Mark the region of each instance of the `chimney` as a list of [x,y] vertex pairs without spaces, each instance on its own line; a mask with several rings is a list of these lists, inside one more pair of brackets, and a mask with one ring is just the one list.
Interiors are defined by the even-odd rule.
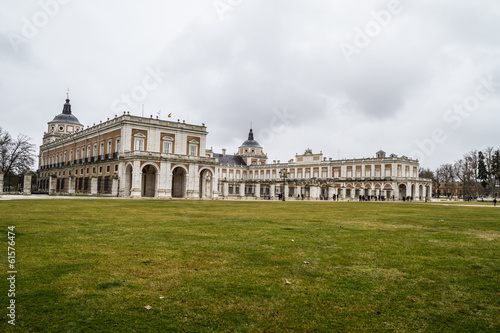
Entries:
[[226,148],[222,149],[222,155],[225,156],[226,156],[226,149],[224,149]]

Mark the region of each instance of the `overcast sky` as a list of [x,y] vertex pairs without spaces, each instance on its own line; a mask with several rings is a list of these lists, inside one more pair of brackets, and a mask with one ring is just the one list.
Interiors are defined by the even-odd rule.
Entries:
[[387,0],[334,1],[330,0],[219,0],[147,1],[44,0],[36,1],[2,0],[0,7],[0,126],[14,135],[25,133],[39,146],[48,121],[61,112],[69,86],[73,114],[86,126],[127,111],[137,115],[153,115],[165,119],[172,112],[172,120],[208,125],[208,144],[217,152],[226,147],[231,154],[246,139],[251,121],[256,137],[271,160],[287,161],[308,148],[334,159],[372,157],[379,150],[421,159],[422,166],[433,168],[454,161],[471,149],[500,148],[500,30],[500,2],[496,0],[467,1]]

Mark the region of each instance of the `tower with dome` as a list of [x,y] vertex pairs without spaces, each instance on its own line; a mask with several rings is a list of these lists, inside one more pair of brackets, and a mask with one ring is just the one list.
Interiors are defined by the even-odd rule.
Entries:
[[267,162],[267,155],[263,153],[263,149],[260,145],[254,138],[253,130],[251,127],[248,135],[248,139],[242,143],[242,145],[238,148],[238,152],[236,155],[241,157],[245,161],[246,165],[265,165]]
[[79,131],[83,130],[84,127],[76,117],[72,114],[70,101],[68,92],[67,94],[66,103],[64,104],[62,112],[54,117],[52,121],[48,122],[47,132],[44,133],[43,142],[44,144],[56,141],[62,138],[63,136],[79,132]]

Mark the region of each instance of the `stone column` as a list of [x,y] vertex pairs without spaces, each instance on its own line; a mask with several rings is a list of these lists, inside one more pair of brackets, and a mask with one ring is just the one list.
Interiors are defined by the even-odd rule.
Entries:
[[224,199],[227,199],[228,198],[229,190],[229,185],[227,181],[223,181],[223,187],[222,192]]
[[[165,179],[166,183],[165,188],[165,197],[169,199],[173,198],[172,197],[172,181],[173,177],[171,167],[171,162],[167,162],[164,170],[163,171],[165,174]],[[162,163],[162,167],[163,169],[163,165]]]
[[118,196],[119,192],[119,178],[116,176],[114,176],[112,180],[112,196]]
[[32,173],[30,172],[26,172],[24,176],[23,193],[23,194],[30,195],[31,195],[31,187]]
[[320,187],[316,185],[312,186],[310,186],[310,199],[313,200],[317,200],[319,199],[320,191]]
[[49,195],[54,195],[56,194],[57,186],[57,177],[54,173],[53,175],[50,175],[49,180]]
[[0,193],[3,193],[4,176],[4,173],[0,172]]
[[255,184],[255,192],[254,194],[255,198],[259,199],[260,197],[261,184],[260,183],[256,183],[258,184]]
[[142,177],[142,172],[140,162],[139,160],[135,160],[133,163],[132,177],[131,192],[130,198],[140,198],[142,195],[141,191]]
[[188,198],[191,199],[198,199],[200,196],[199,190],[200,180],[200,176],[198,170],[198,165],[196,164],[192,164],[189,169],[189,177],[191,178],[189,182],[188,193]]
[[328,198],[326,198],[330,201],[334,200],[333,199],[333,195],[335,194],[335,188],[333,186],[329,186],[328,189]]
[[91,177],[90,192],[91,195],[97,195],[98,193],[98,179],[96,175],[92,175]]
[[284,186],[283,194],[285,198],[285,200],[288,200],[289,196],[289,186],[290,185],[286,184]]
[[75,194],[75,176],[72,175],[68,177],[68,194]]
[[158,188],[157,192],[158,194],[158,198],[163,198],[167,197],[167,178],[169,177],[167,167],[167,162],[163,160],[162,160],[160,164],[159,175],[158,174],[159,179],[158,184]]
[[245,185],[246,185],[245,183],[241,183],[240,186],[240,192],[239,194],[240,198],[246,197],[245,196]]
[[[295,193],[295,197],[299,199],[300,201],[302,197],[301,194],[302,196],[302,186],[298,185],[296,187],[296,192],[298,193]],[[300,197],[297,197],[298,194]]]
[[270,194],[269,192],[271,200],[273,200],[275,197],[275,184],[270,184]]

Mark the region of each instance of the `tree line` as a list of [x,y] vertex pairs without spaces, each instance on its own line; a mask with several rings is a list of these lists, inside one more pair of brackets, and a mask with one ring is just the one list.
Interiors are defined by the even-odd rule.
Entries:
[[9,133],[0,127],[0,172],[4,173],[4,191],[18,191],[22,189],[23,184],[23,180],[22,178],[25,172],[35,165],[36,148],[35,144],[30,143],[30,138],[24,134],[20,134],[14,139]]
[[464,200],[481,197],[497,197],[500,192],[498,186],[500,179],[500,149],[489,147],[481,151],[475,150],[467,152],[463,157],[451,164],[443,164],[434,171],[424,167],[420,171],[420,177],[425,178],[432,179],[434,196],[442,196],[464,198]]

